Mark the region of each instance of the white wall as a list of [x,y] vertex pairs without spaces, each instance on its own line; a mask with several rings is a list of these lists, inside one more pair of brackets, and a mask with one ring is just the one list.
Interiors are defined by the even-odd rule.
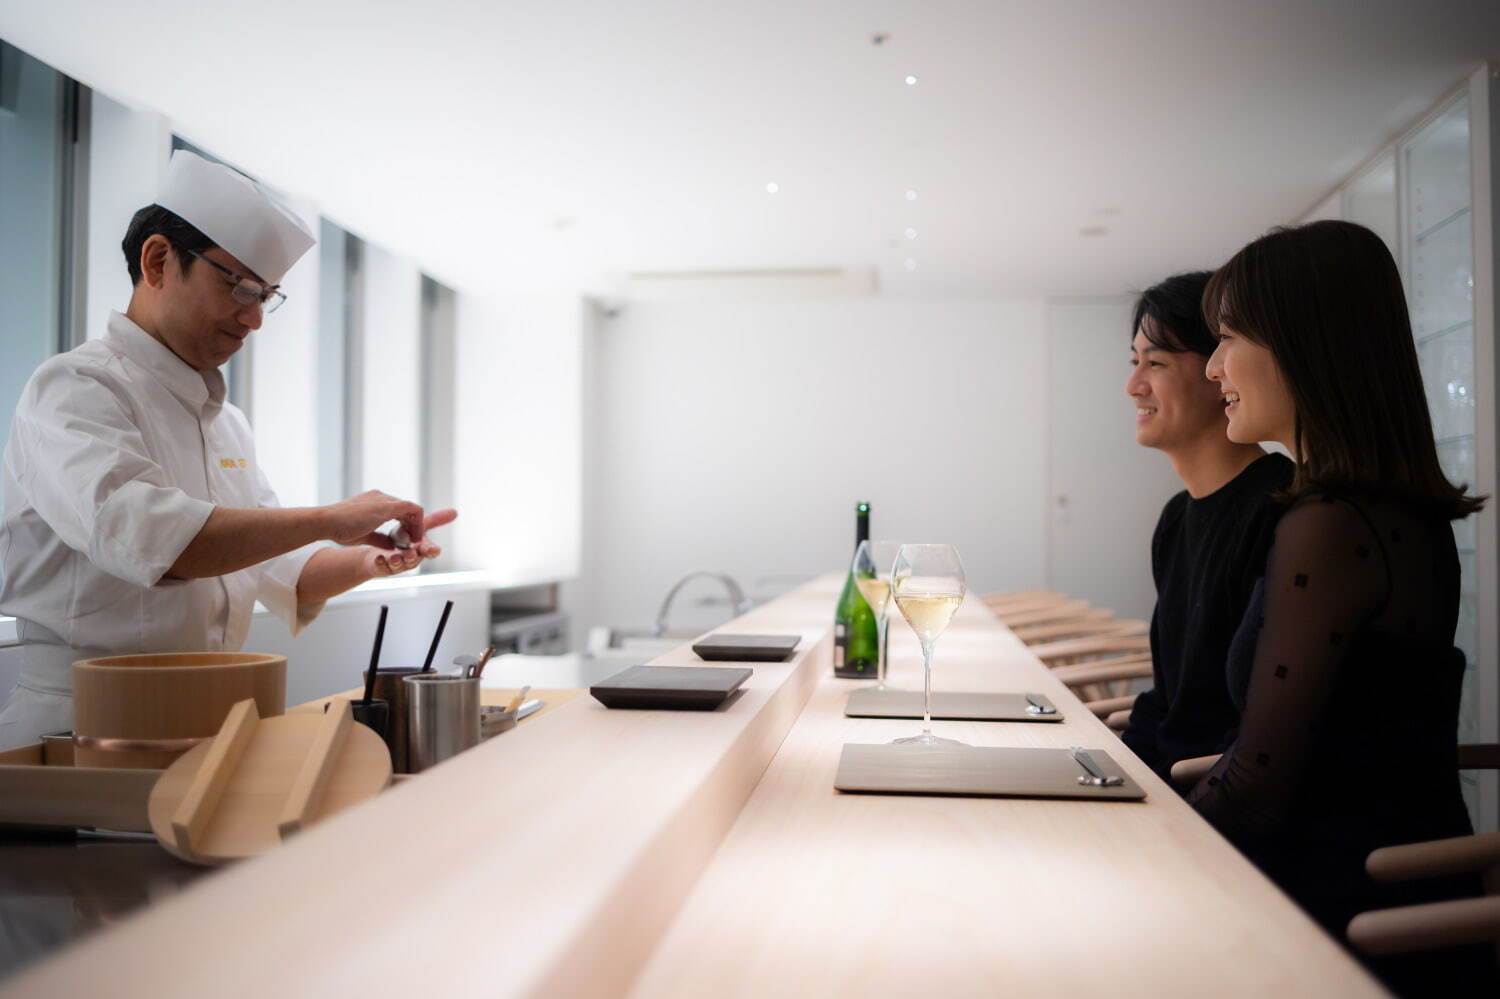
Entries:
[[1336,190],[1327,196],[1312,208],[1298,220],[1299,224],[1325,219],[1336,219],[1341,218],[1341,192]]
[[[359,686],[370,658],[382,597],[362,594],[331,605],[294,639],[282,621],[266,613],[254,617],[244,650],[288,656],[287,703],[291,705]],[[457,653],[479,654],[488,643],[489,595],[484,589],[459,592],[396,594],[384,600],[389,609],[380,662],[383,667],[422,665],[447,598],[455,603],[434,661],[434,668],[447,668]]]
[[358,395],[361,445],[357,490],[374,489],[420,502],[420,421],[418,412],[421,379],[420,348],[420,275],[413,262],[366,242],[364,258],[364,334],[357,377],[361,382]]
[[[874,536],[958,544],[975,592],[1040,585],[1045,581],[1045,318],[1043,302],[937,302],[865,300],[765,304],[681,303],[630,304],[591,333],[584,570],[575,611],[582,624],[646,627],[671,583],[692,569],[726,570],[757,595],[768,595],[790,581],[842,568],[852,553],[854,503],[871,501]],[[710,626],[727,613],[720,605],[694,615],[686,592],[672,626]]]
[[460,517],[451,530],[454,561],[444,568],[481,568],[499,571],[518,585],[576,577],[579,569],[581,486],[582,333],[584,306],[576,296],[489,302],[461,293],[457,301],[454,386],[455,395],[454,490]]
[[[288,273],[280,286],[288,300],[274,313],[264,316],[261,328],[251,335],[251,414],[257,442],[257,457],[284,506],[315,505],[318,501],[318,339],[321,257],[315,248],[307,252]],[[317,207],[309,201],[285,198],[286,205],[318,232]]]
[[168,163],[171,149],[171,126],[167,118],[155,112],[132,109],[95,90],[91,95],[87,273],[87,335],[92,338],[102,337],[111,310],[124,312],[132,292],[121,244],[135,211],[154,202]]
[[1165,455],[1134,443],[1135,406],[1125,391],[1133,298],[1074,301],[1055,301],[1048,304],[1048,410],[1050,586],[1127,617],[1149,617],[1154,604],[1154,587],[1150,572],[1150,539],[1164,502],[1183,487]]

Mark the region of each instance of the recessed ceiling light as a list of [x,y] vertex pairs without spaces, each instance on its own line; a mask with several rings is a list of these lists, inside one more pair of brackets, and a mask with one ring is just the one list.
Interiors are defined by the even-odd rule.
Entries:
[[917,191],[913,189],[910,189],[905,192],[905,200],[912,201],[916,200],[918,196]]
[[769,182],[765,185],[765,189],[768,194],[776,194],[779,190],[779,184],[773,181],[774,182]]
[[917,236],[917,230],[914,228],[907,228],[904,233],[906,238],[909,240],[914,240]]
[[1107,227],[1099,225],[1093,225],[1080,228],[1078,231],[1079,235],[1086,237],[1098,237],[1106,235],[1109,231]]
[[914,271],[917,267],[917,261],[911,257],[904,260],[904,266],[907,271]]
[[911,86],[915,86],[918,82],[918,78],[914,75],[907,75],[905,78],[906,85]]

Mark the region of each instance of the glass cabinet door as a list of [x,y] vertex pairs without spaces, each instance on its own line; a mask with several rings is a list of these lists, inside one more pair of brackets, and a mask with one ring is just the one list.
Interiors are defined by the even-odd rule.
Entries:
[[1369,228],[1382,238],[1394,259],[1401,260],[1399,240],[1400,225],[1398,203],[1396,152],[1393,150],[1380,158],[1352,180],[1341,194],[1341,217]]
[[[1439,459],[1449,480],[1475,487],[1477,470],[1475,387],[1474,267],[1469,100],[1461,97],[1401,147],[1404,264],[1413,331],[1432,418]],[[1462,571],[1460,608],[1455,641],[1468,658],[1459,726],[1460,742],[1480,742],[1478,553],[1475,536],[1475,516],[1453,523]],[[1473,772],[1463,772],[1464,790],[1472,812],[1477,808],[1477,778]]]

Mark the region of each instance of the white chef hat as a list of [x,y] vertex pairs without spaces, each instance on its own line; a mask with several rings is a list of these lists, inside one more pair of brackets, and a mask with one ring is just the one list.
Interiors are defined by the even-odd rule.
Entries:
[[304,222],[255,182],[228,167],[212,162],[181,148],[174,153],[156,203],[181,217],[271,285],[279,284],[284,275],[317,240]]

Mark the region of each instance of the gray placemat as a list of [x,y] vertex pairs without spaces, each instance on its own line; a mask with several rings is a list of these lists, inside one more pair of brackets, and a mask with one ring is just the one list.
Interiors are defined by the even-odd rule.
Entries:
[[1085,773],[1068,749],[996,747],[970,747],[881,744],[845,744],[834,783],[837,790],[851,792],[940,795],[1064,798],[1112,800],[1143,800],[1147,794],[1101,749],[1089,749],[1089,754],[1104,775],[1123,777],[1123,785],[1104,787],[1080,784],[1077,779]]
[[[1063,714],[1049,698],[1035,693],[1028,695],[1044,706],[1053,708],[1053,713],[1031,712],[1027,693],[1013,693],[934,691],[932,695],[932,718],[943,720],[1048,722],[1062,721]],[[852,691],[846,703],[844,714],[849,717],[912,718],[920,719],[923,715],[923,695],[921,691],[864,688]]]

